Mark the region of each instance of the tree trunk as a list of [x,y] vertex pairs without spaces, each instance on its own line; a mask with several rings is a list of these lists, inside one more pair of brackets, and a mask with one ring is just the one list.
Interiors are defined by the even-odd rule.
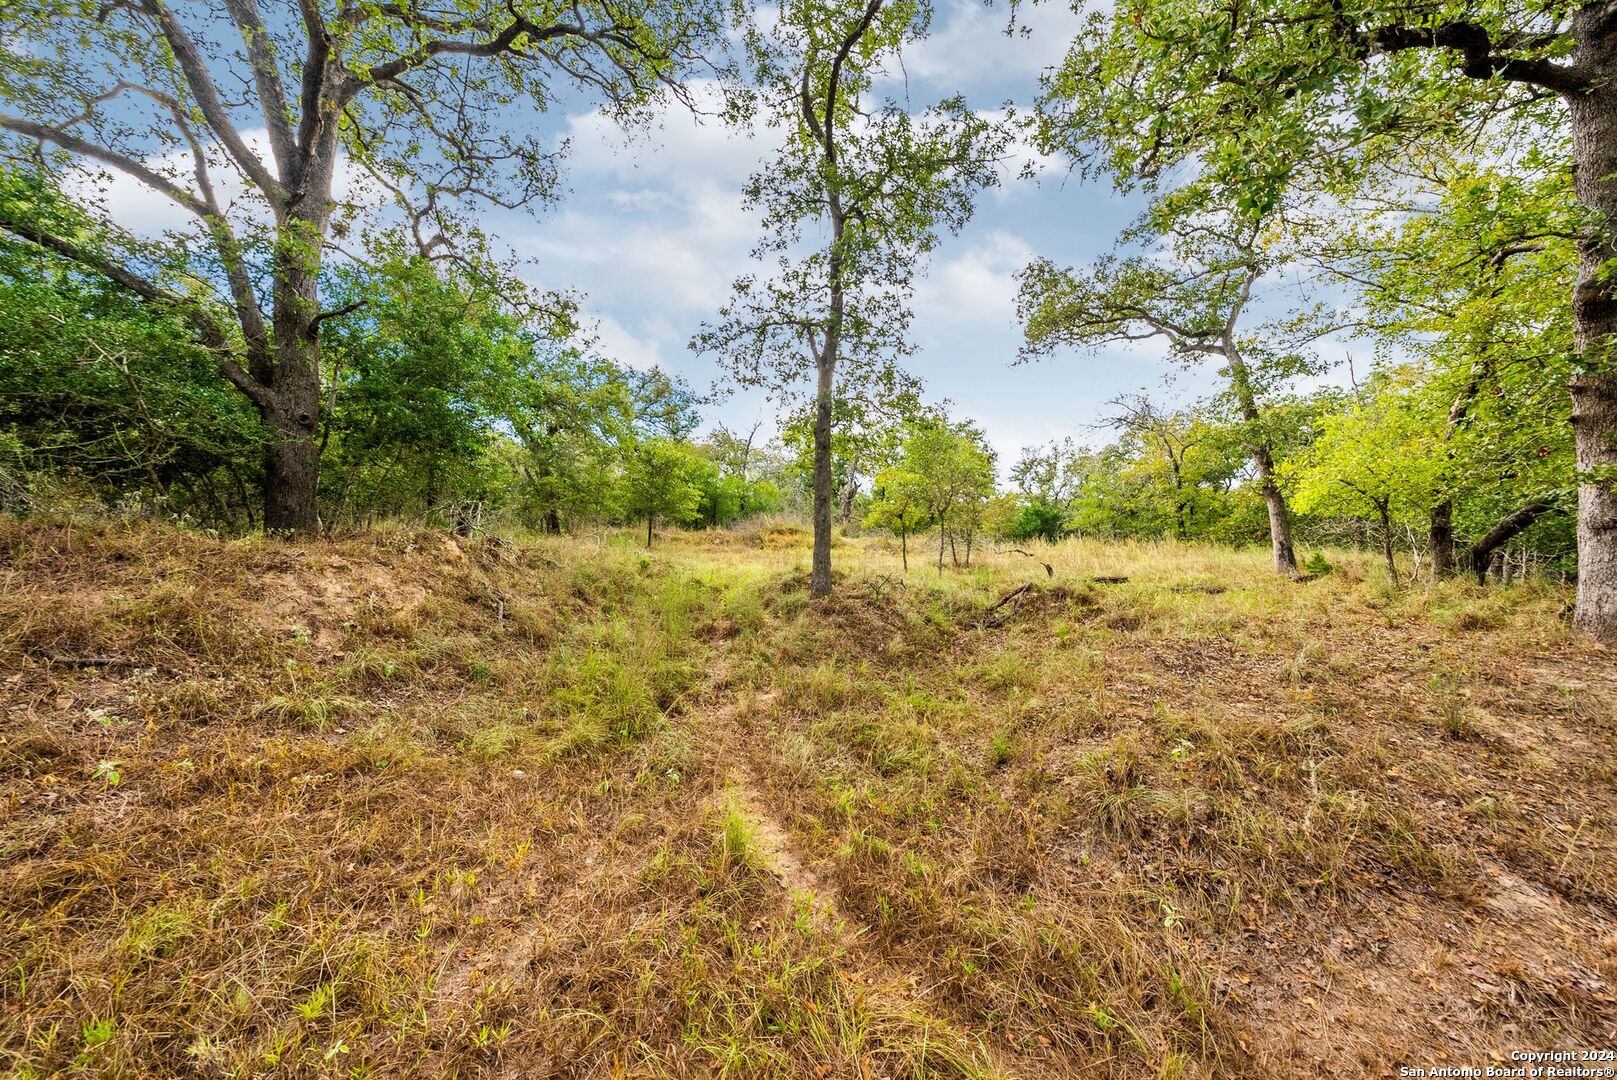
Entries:
[[1382,530],[1382,546],[1386,564],[1391,582],[1394,588],[1398,588],[1400,584],[1396,566],[1389,504],[1384,501],[1377,506],[1380,518]]
[[1574,143],[1574,181],[1578,199],[1597,219],[1580,243],[1579,277],[1573,296],[1574,337],[1581,369],[1570,382],[1576,461],[1580,477],[1578,513],[1578,585],[1574,626],[1596,640],[1617,644],[1617,368],[1613,354],[1617,349],[1617,284],[1601,270],[1617,257],[1617,81],[1610,77],[1617,68],[1617,22],[1604,4],[1585,4],[1573,11],[1572,24],[1576,44],[1572,58],[1579,68],[1596,73],[1596,87],[1587,93],[1568,96]]
[[1495,554],[1503,549],[1504,545],[1525,530],[1541,517],[1555,510],[1555,506],[1547,500],[1535,499],[1524,504],[1502,518],[1482,537],[1477,540],[1467,551],[1466,564],[1475,574],[1479,584],[1485,583],[1487,574]]
[[[1275,468],[1272,453],[1266,440],[1255,437],[1249,448],[1260,483],[1268,514],[1274,567],[1276,573],[1293,574],[1297,568],[1291,532],[1289,509],[1274,479]],[[1225,356],[1229,366],[1232,388],[1235,392],[1243,418],[1249,425],[1256,424],[1260,416],[1248,369],[1231,335],[1226,335]]]
[[319,450],[317,435],[321,407],[319,326],[320,322],[319,282],[325,239],[333,207],[331,196],[338,150],[336,115],[324,115],[302,166],[296,207],[278,227],[271,259],[273,368],[267,370],[262,360],[250,374],[271,391],[269,406],[260,408],[278,437],[267,452],[264,485],[266,530],[312,534],[319,530],[318,508]]
[[812,509],[813,543],[810,598],[830,597],[832,590],[831,560],[832,500],[832,451],[831,440],[834,361],[828,355],[820,360],[817,366],[818,381],[814,427],[813,505]]
[[947,531],[940,519],[939,525],[940,537],[937,562],[937,570],[940,575],[943,568],[943,561],[947,536]]
[[857,473],[859,462],[857,456],[850,460],[847,481],[842,490],[838,517],[839,523],[846,524],[851,520],[854,501],[858,492]]
[[654,513],[648,513],[647,538],[646,545],[649,550],[652,547],[653,539]]
[[1274,465],[1267,446],[1259,445],[1253,449],[1253,461],[1259,476],[1268,515],[1274,568],[1277,573],[1291,574],[1296,572],[1297,567],[1292,537],[1289,511],[1283,495],[1273,479]]
[[901,553],[903,569],[904,573],[907,574],[907,531],[901,523],[900,529],[901,541]]
[[266,532],[291,533],[313,533],[319,530],[318,508],[316,498],[318,487],[318,449],[312,436],[304,438],[284,435],[266,449],[263,486],[264,500],[264,527]]
[[1431,550],[1433,580],[1438,580],[1453,572],[1456,565],[1456,551],[1453,524],[1453,499],[1444,499],[1431,510],[1429,524],[1429,543]]

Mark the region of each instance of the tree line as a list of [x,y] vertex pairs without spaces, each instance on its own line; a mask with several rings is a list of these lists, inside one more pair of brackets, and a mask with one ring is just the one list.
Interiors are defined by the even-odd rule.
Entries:
[[[1555,550],[1573,532],[1579,629],[1617,640],[1617,305],[1612,272],[1617,259],[1617,20],[1604,3],[1426,5],[1415,0],[1156,0],[1095,6],[1025,115],[977,108],[958,95],[921,105],[883,93],[935,15],[926,0],[782,0],[766,20],[727,0],[463,3],[442,10],[358,0],[262,10],[257,0],[188,5],[11,0],[0,28],[0,211],[5,453],[280,532],[403,505],[521,506],[546,528],[601,515],[713,521],[770,503],[758,480],[690,441],[694,394],[663,374],[630,372],[578,344],[571,299],[521,290],[476,226],[479,211],[557,199],[561,151],[507,120],[578,92],[628,126],[669,98],[730,123],[777,128],[781,147],[742,193],[762,221],[756,267],[692,339],[740,384],[766,387],[786,406],[813,527],[812,595],[829,594],[833,521],[861,516],[907,537],[925,519],[967,560],[980,531],[1121,530],[1127,517],[1173,535],[1250,539],[1255,505],[1278,572],[1296,571],[1299,522],[1368,522],[1396,576],[1395,547],[1422,552],[1436,573],[1484,570],[1511,543]],[[920,390],[907,371],[914,281],[942,237],[965,226],[982,191],[1003,181],[1019,143],[1145,197],[1146,209],[1106,257],[1076,268],[1037,258],[1019,278],[1026,362],[1148,339],[1219,376],[1219,393],[1187,411],[1121,401],[1112,445],[1018,464],[1015,506],[992,494],[993,456],[971,425],[906,405]],[[142,185],[196,220],[194,229],[153,239],[63,193],[88,172]],[[1318,391],[1348,341],[1370,343],[1373,362],[1343,390]],[[342,161],[388,197],[382,210],[344,201],[336,179]],[[688,475],[676,492],[634,481]]]

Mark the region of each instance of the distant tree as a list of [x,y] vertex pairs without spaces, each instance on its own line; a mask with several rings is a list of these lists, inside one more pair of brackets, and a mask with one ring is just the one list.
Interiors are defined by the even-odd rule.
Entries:
[[1399,582],[1394,552],[1394,520],[1419,519],[1429,511],[1441,483],[1442,461],[1432,427],[1392,386],[1381,385],[1344,411],[1327,415],[1321,420],[1319,437],[1288,472],[1295,482],[1297,506],[1306,513],[1335,512],[1358,515],[1373,514],[1378,521],[1387,571],[1395,587]]
[[[1046,148],[1105,163],[1123,184],[1164,184],[1260,219],[1275,210],[1300,175],[1324,175],[1342,188],[1357,188],[1367,176],[1381,197],[1403,182],[1380,171],[1432,148],[1472,147],[1487,127],[1509,126],[1519,134],[1515,148],[1548,147],[1570,164],[1579,211],[1570,234],[1578,254],[1569,300],[1575,358],[1568,378],[1579,488],[1578,599],[1574,625],[1594,638],[1617,642],[1617,274],[1617,79],[1617,23],[1608,4],[1576,0],[1521,5],[1465,0],[1441,5],[1323,0],[1158,0],[1101,7],[1082,26],[1065,62],[1048,76],[1040,109]],[[1428,275],[1441,278],[1442,258],[1427,263]]]
[[696,520],[702,501],[701,476],[705,463],[688,444],[666,437],[650,437],[637,441],[627,453],[622,482],[622,505],[624,514],[632,519],[644,517],[647,524],[647,547],[652,546],[655,524],[658,518],[675,523],[687,523]]
[[901,556],[903,569],[907,573],[908,565],[907,552],[909,535],[924,527],[928,521],[922,479],[901,465],[895,464],[884,469],[875,476],[870,509],[864,520],[865,527],[886,529],[898,535],[901,541]]
[[519,479],[516,497],[521,513],[530,525],[555,534],[581,520],[610,518],[616,511],[614,500],[626,448],[635,440],[635,399],[634,374],[609,361],[572,349],[537,349],[524,377],[510,385],[506,418],[521,447],[516,466]]
[[900,465],[927,516],[939,529],[938,570],[942,569],[945,546],[952,544],[956,533],[963,533],[967,539],[966,566],[970,564],[971,538],[981,519],[982,506],[995,493],[994,454],[981,432],[969,422],[917,425],[905,440]]
[[332,523],[350,512],[443,514],[464,531],[504,475],[488,452],[509,426],[513,402],[537,375],[545,328],[536,330],[510,313],[497,273],[429,260],[397,244],[374,253],[374,262],[344,264],[332,270],[328,293],[349,311],[327,323],[321,357],[326,392],[317,447],[324,461],[323,516]]
[[[812,597],[828,597],[832,588],[830,552],[833,496],[833,415],[839,376],[854,386],[883,372],[908,350],[909,299],[918,264],[935,245],[940,229],[958,230],[971,215],[973,194],[997,179],[995,164],[1006,137],[955,97],[915,116],[903,101],[866,102],[876,79],[898,64],[903,48],[925,34],[930,6],[911,0],[868,0],[852,6],[816,0],[781,0],[772,28],[750,39],[770,122],[787,129],[780,157],[748,183],[747,205],[763,209],[766,235],[755,254],[778,259],[774,277],[739,279],[717,325],[702,328],[692,347],[717,353],[741,382],[785,393],[811,371],[814,377]],[[824,245],[804,244],[805,225],[824,225]]]
[[1011,480],[1021,494],[1021,507],[1015,519],[1008,527],[1008,534],[1014,539],[1024,540],[1037,538],[1054,542],[1068,532],[1068,513],[1083,488],[1094,463],[1093,455],[1073,443],[1071,437],[1045,446],[1025,448],[1010,472]]

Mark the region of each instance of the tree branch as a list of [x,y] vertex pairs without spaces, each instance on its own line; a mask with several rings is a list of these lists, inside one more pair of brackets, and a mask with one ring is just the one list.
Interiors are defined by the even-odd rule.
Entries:
[[1459,54],[1463,73],[1473,79],[1498,78],[1537,86],[1564,95],[1584,93],[1593,88],[1594,74],[1575,66],[1559,64],[1546,59],[1532,59],[1501,56],[1494,51],[1496,46],[1486,29],[1474,23],[1458,21],[1427,28],[1393,25],[1376,28],[1367,36],[1370,51],[1387,53],[1426,48],[1448,49]]
[[148,301],[173,308],[183,316],[197,334],[202,344],[211,352],[222,375],[264,412],[272,409],[277,402],[274,392],[257,381],[243,368],[235,357],[227,333],[196,299],[170,292],[149,279],[98,253],[87,250],[45,231],[32,223],[0,215],[0,228],[100,274],[117,285]]
[[249,181],[259,188],[279,217],[284,206],[285,190],[246,143],[232,122],[197,46],[164,0],[142,0],[142,8],[156,20],[209,127]]
[[289,181],[296,159],[296,146],[293,137],[285,92],[276,63],[273,44],[258,10],[256,0],[226,0],[227,6],[244,42],[262,111],[265,118],[272,151],[283,183]]
[[145,164],[77,136],[58,127],[7,115],[0,114],[0,129],[6,130],[60,146],[107,165],[140,181],[186,209],[200,216],[206,216],[207,208],[201,199],[180,187]]

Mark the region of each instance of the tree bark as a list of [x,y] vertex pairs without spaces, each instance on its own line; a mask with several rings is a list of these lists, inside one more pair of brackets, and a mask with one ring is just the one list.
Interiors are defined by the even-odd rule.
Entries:
[[1274,465],[1267,444],[1257,444],[1251,453],[1259,477],[1268,515],[1274,568],[1277,573],[1290,574],[1296,572],[1297,567],[1292,537],[1289,509],[1274,479]]
[[1541,517],[1557,509],[1552,502],[1542,499],[1533,499],[1503,517],[1482,537],[1469,548],[1466,554],[1466,565],[1476,576],[1479,584],[1485,583],[1487,574],[1495,554],[1501,551],[1504,545],[1529,527]]
[[1576,462],[1580,477],[1578,508],[1578,582],[1574,627],[1601,642],[1617,643],[1617,368],[1613,355],[1617,342],[1617,286],[1601,269],[1617,256],[1617,81],[1610,77],[1617,68],[1617,22],[1604,4],[1585,4],[1573,12],[1574,62],[1581,70],[1599,73],[1590,91],[1567,95],[1574,141],[1574,183],[1578,199],[1596,219],[1580,243],[1579,275],[1573,298],[1574,336],[1581,369],[1570,382]]
[[846,524],[851,520],[854,501],[858,492],[857,471],[860,464],[856,455],[849,463],[849,473],[841,494],[838,518],[840,523]]
[[653,539],[654,513],[648,513],[647,526],[647,538],[646,545],[649,550],[652,547]]
[[268,447],[265,457],[265,475],[263,483],[265,532],[312,533],[320,529],[316,496],[318,488],[318,450],[312,438],[303,439],[280,432],[280,438]]
[[834,359],[830,354],[831,343],[827,341],[826,352],[817,365],[818,382],[814,426],[813,506],[812,510],[813,544],[810,592],[811,598],[829,597],[832,592],[831,557],[832,503],[832,455],[831,438]]
[[1390,579],[1394,588],[1398,588],[1400,584],[1396,566],[1393,542],[1393,533],[1390,518],[1390,508],[1388,502],[1382,500],[1377,507],[1382,529],[1382,544],[1384,556]]
[[1432,579],[1438,580],[1453,572],[1456,564],[1456,550],[1453,523],[1453,500],[1445,498],[1433,508],[1430,514],[1428,534],[1432,560]]
[[[1256,436],[1248,446],[1267,508],[1274,568],[1277,573],[1294,574],[1297,568],[1292,536],[1289,509],[1274,479],[1275,469],[1272,452],[1267,440]],[[1250,425],[1256,424],[1260,416],[1249,370],[1234,341],[1233,334],[1227,331],[1224,349],[1230,371],[1231,383],[1244,420]]]
[[903,569],[904,573],[907,574],[907,531],[901,523],[900,527],[901,543],[901,553]]

